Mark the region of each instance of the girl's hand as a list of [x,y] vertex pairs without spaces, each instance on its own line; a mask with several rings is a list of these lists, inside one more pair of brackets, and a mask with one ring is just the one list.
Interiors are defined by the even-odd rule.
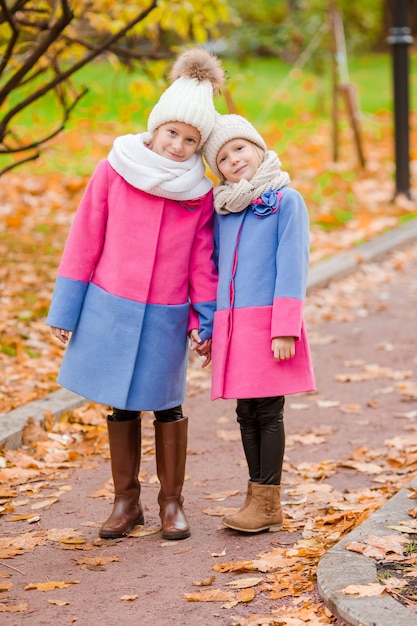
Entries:
[[69,341],[70,331],[63,329],[62,329],[55,327],[51,327],[52,334],[63,343],[65,344]]
[[213,340],[209,339],[202,343],[197,329],[193,329],[190,333],[191,345],[189,350],[195,351],[201,356],[205,357],[205,361],[202,363],[202,367],[206,367],[211,361],[211,344]]
[[272,339],[271,349],[274,354],[274,358],[277,362],[290,359],[295,356],[295,341],[294,337],[276,337]]

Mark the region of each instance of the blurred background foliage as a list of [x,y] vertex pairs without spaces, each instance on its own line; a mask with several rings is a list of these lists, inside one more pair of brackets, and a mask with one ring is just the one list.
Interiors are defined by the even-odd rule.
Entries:
[[[294,62],[327,20],[327,11],[331,3],[321,0],[258,0],[251,2],[244,0],[229,0],[232,19],[222,32],[222,41],[224,45],[224,53],[243,59],[248,56],[276,56],[290,63]],[[335,4],[342,11],[348,51],[350,54],[374,51],[386,48],[385,41],[387,34],[386,25],[389,21],[390,3],[383,0],[340,0]]]
[[[166,85],[168,71],[173,58],[185,45],[203,45],[219,55],[229,72],[228,90],[238,103],[241,111],[259,124],[282,117],[297,116],[297,94],[288,94],[284,86],[296,86],[301,77],[296,71],[304,70],[302,98],[313,113],[330,115],[328,91],[331,51],[328,21],[329,7],[337,7],[341,12],[349,62],[360,82],[383,81],[374,90],[368,89],[368,97],[377,99],[382,91],[381,107],[389,96],[388,50],[387,38],[396,0],[229,0],[0,0],[0,174],[39,156],[45,145],[75,122],[81,130],[80,115],[91,124],[109,115],[121,122],[124,118],[138,126],[143,124],[151,107]],[[417,0],[407,0],[409,26],[414,36],[417,32]],[[279,99],[279,109],[271,104]],[[374,67],[382,69],[374,75]]]

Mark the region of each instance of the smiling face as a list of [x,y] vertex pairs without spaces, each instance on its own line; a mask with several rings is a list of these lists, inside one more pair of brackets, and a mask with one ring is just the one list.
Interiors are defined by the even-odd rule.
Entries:
[[194,126],[181,122],[169,122],[161,125],[156,129],[149,145],[150,149],[159,155],[174,161],[183,162],[190,158],[196,151],[200,141],[200,133]]
[[260,148],[250,141],[243,139],[232,139],[223,145],[217,156],[216,163],[219,170],[225,179],[232,182],[238,182],[242,179],[250,180],[254,175],[262,162],[264,153]]

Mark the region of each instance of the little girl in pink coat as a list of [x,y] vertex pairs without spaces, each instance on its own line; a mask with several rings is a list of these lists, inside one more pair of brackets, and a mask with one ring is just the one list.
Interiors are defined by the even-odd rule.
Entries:
[[63,386],[87,398],[114,407],[107,421],[115,493],[113,511],[100,530],[101,538],[115,538],[128,534],[135,524],[144,524],[138,476],[141,452],[141,411],[153,411],[155,415],[156,461],[161,488],[158,496],[163,538],[182,539],[191,535],[182,506],[182,491],[185,469],[188,419],[183,415],[181,406],[184,400],[189,334],[201,354],[209,358],[217,278],[213,257],[213,193],[211,181],[206,176],[200,150],[214,126],[215,117],[213,97],[224,81],[224,73],[217,58],[201,49],[192,49],[182,54],[173,66],[170,85],[150,113],[147,133],[117,137],[107,159],[100,162],[90,180],[75,216],[63,254],[47,321],[56,337],[65,343],[69,340],[58,378]]

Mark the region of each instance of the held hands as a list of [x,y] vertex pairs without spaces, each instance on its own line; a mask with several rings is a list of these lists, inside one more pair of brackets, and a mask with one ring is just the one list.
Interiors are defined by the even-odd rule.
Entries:
[[189,334],[191,342],[190,350],[195,351],[201,356],[205,357],[205,361],[202,363],[202,367],[206,367],[211,361],[211,339],[206,340],[202,343],[197,329],[192,329]]
[[295,341],[294,337],[276,337],[272,339],[271,349],[274,354],[274,358],[277,362],[290,359],[295,356]]
[[53,335],[63,343],[65,344],[69,341],[70,331],[63,329],[62,329],[55,327],[51,327],[51,331]]

